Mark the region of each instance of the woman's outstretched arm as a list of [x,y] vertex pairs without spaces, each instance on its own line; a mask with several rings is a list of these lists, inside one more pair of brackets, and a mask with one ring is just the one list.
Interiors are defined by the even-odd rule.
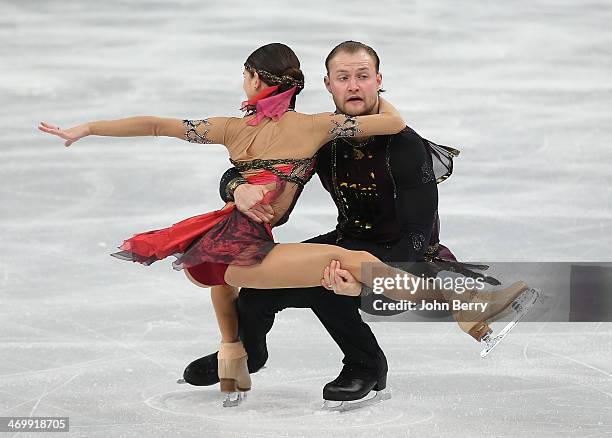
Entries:
[[64,130],[55,125],[42,121],[38,129],[49,134],[55,135],[65,140],[65,146],[69,146],[80,139],[91,135],[121,137],[146,136],[161,136],[174,137],[196,143],[208,143],[225,144],[225,131],[230,117],[215,117],[197,120],[193,120],[147,116],[137,116],[115,120],[103,120],[86,123]]

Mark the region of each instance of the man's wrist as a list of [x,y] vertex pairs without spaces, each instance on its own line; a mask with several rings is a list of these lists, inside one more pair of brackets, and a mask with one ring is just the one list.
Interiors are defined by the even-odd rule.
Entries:
[[239,185],[245,184],[248,182],[247,181],[244,177],[240,176],[239,177],[233,178],[226,186],[225,190],[226,198],[231,201],[234,201],[234,192]]
[[359,297],[364,297],[368,296],[373,293],[373,289],[362,283],[361,286],[361,291],[359,295]]

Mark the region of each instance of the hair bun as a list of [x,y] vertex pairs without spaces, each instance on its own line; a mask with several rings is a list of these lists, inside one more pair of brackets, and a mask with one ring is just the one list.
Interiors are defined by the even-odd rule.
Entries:
[[304,77],[303,73],[300,68],[294,67],[287,67],[282,74],[283,79],[287,79],[286,84],[287,89],[292,87],[298,83],[296,93],[297,95],[303,87],[304,81]]
[[304,77],[302,72],[300,68],[292,67],[287,67],[283,72],[283,76],[290,76],[298,80],[303,80]]

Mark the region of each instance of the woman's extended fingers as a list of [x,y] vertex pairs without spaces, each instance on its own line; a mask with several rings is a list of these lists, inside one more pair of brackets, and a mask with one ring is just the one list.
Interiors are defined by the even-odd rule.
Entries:
[[38,127],[38,129],[44,132],[55,135],[60,136],[61,132],[62,132],[58,126],[45,122],[41,122]]
[[64,146],[69,146],[80,139],[86,136],[90,135],[89,126],[86,124],[79,125],[65,130],[62,130],[59,126],[46,122],[41,122],[38,127],[39,130],[46,133],[57,136],[65,140]]
[[71,145],[76,139],[71,138],[68,134],[60,129],[60,127],[50,123],[45,122],[41,122],[37,128],[43,132],[60,137],[67,141],[63,144],[67,147]]
[[55,129],[59,130],[60,129],[59,126],[46,122],[42,121],[41,124],[43,126],[50,129]]

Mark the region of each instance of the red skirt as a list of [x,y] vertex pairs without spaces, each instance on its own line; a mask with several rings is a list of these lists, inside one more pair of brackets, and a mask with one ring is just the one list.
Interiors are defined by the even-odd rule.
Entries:
[[260,263],[275,245],[269,224],[254,223],[232,205],[223,209],[186,219],[167,228],[140,233],[127,240],[119,247],[122,251],[110,254],[114,257],[147,265],[172,255],[178,258],[172,263],[174,270],[186,269],[193,278],[202,284],[210,286],[226,284],[224,274],[229,265],[247,266]]

